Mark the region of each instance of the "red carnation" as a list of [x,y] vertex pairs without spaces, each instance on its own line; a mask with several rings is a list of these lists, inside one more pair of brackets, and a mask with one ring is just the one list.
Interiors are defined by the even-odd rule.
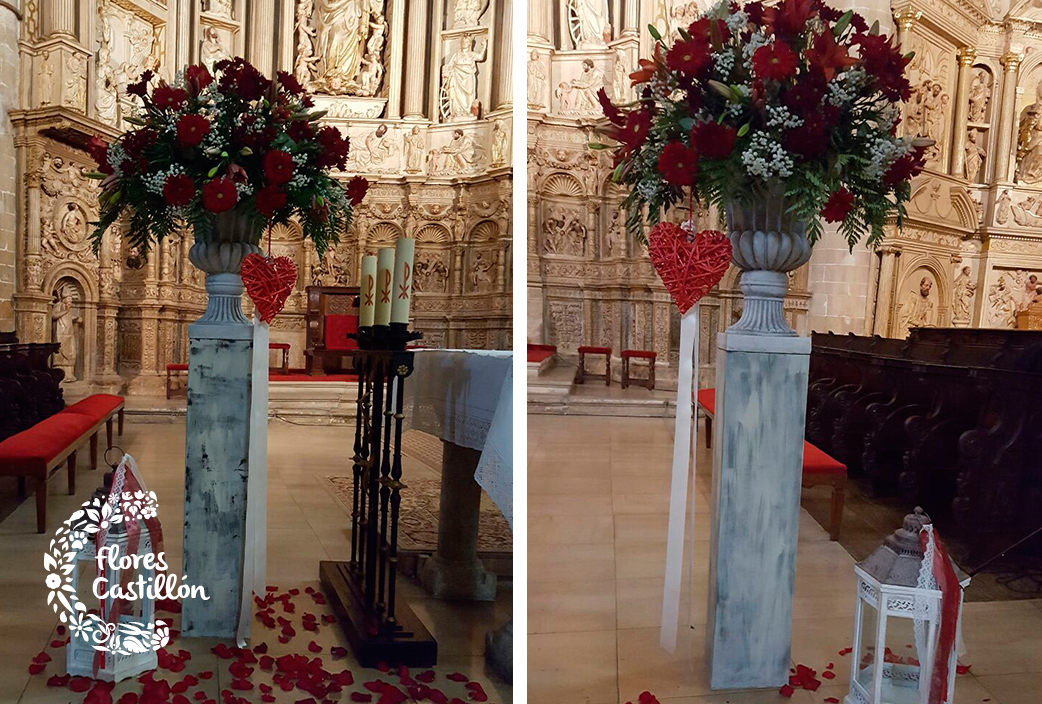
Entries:
[[366,178],[358,176],[354,176],[348,183],[346,187],[346,193],[352,205],[357,206],[364,198],[367,192],[369,185]]
[[730,126],[710,121],[695,125],[691,132],[691,140],[700,155],[709,158],[726,158],[731,154],[738,132]]
[[341,170],[345,167],[349,146],[348,140],[343,137],[338,129],[328,125],[317,132],[316,139],[321,147],[317,160],[318,166],[322,168],[336,167]]
[[187,99],[187,94],[185,90],[170,86],[164,83],[157,87],[153,94],[153,102],[158,109],[178,109],[184,104]]
[[295,95],[298,95],[304,92],[304,88],[293,75],[285,71],[278,71],[277,75],[279,82],[286,90]]
[[211,179],[202,187],[203,205],[209,211],[215,213],[225,212],[233,207],[237,200],[237,191],[232,179],[225,177]]
[[210,131],[211,127],[209,121],[201,115],[193,114],[186,114],[179,118],[177,124],[177,139],[179,144],[186,147],[193,147],[199,145]]
[[292,179],[294,170],[294,164],[292,156],[287,152],[280,150],[273,150],[266,154],[264,160],[264,171],[266,179],[270,184],[281,185],[287,183]]
[[135,83],[128,85],[127,89],[127,93],[131,95],[135,95],[143,98],[147,93],[148,86],[154,75],[151,70],[146,70],[140,75],[139,80]]
[[192,95],[196,96],[205,88],[212,83],[213,79],[208,69],[203,65],[191,65],[185,71],[185,81],[189,88]]
[[797,56],[784,41],[778,40],[774,43],[759,47],[754,53],[752,59],[753,67],[757,76],[763,79],[783,80],[795,76],[797,68]]
[[279,186],[273,185],[267,185],[258,192],[256,198],[257,211],[266,217],[272,217],[275,213],[286,205],[287,201],[287,195]]
[[839,189],[833,192],[821,210],[821,215],[827,222],[834,223],[842,222],[853,207],[854,199],[853,195],[844,187],[840,187]]
[[677,140],[667,144],[663,150],[658,161],[658,169],[660,173],[667,182],[676,186],[690,186],[694,183],[698,170],[698,153]]
[[666,58],[666,64],[671,70],[690,75],[695,75],[700,73],[711,64],[712,60],[710,54],[708,41],[702,38],[690,38],[692,39],[678,41],[668,50]]
[[622,126],[625,122],[625,117],[612,102],[603,87],[598,90],[597,95],[598,100],[606,118],[613,124],[617,126]]
[[164,199],[167,205],[177,207],[188,205],[191,201],[195,194],[195,185],[192,179],[188,176],[184,174],[179,174],[168,177],[165,182],[163,189]]
[[287,133],[289,137],[298,143],[311,139],[314,135],[314,131],[310,123],[305,120],[296,120],[289,123],[287,129]]

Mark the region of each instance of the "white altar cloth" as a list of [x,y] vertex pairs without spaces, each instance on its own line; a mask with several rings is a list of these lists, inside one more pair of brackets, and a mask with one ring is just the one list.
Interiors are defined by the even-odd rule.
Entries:
[[447,442],[481,451],[481,456],[475,473],[475,480],[488,494],[512,526],[512,398],[513,354],[509,351],[467,350],[415,350],[414,370],[405,383],[405,426],[435,435]]

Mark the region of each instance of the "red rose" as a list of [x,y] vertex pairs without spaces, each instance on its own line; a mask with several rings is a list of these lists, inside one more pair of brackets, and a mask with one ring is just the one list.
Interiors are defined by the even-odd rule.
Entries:
[[177,139],[179,144],[186,147],[194,147],[199,145],[210,131],[211,127],[209,121],[201,115],[193,114],[186,114],[179,118],[177,124]]
[[317,157],[317,163],[320,168],[327,168],[335,166],[341,170],[345,168],[349,145],[348,140],[343,137],[338,129],[330,125],[319,130],[316,137],[321,149]]
[[845,187],[841,187],[832,193],[821,211],[821,215],[827,222],[836,223],[842,222],[853,207],[854,197]]
[[693,185],[698,171],[698,155],[695,150],[678,141],[672,141],[665,146],[658,160],[658,170],[665,180],[672,185],[681,187]]
[[287,133],[289,137],[298,143],[310,140],[314,136],[314,132],[313,128],[309,122],[305,120],[296,120],[289,123],[287,129]]
[[264,160],[264,173],[269,184],[281,185],[288,182],[292,179],[294,171],[294,163],[291,155],[285,151],[279,150],[273,150],[266,154]]
[[188,86],[192,96],[198,96],[202,90],[212,83],[213,79],[207,68],[203,65],[192,65],[187,68],[185,72],[185,81]]
[[151,70],[146,70],[141,75],[136,83],[130,84],[127,88],[127,93],[131,95],[135,95],[143,98],[147,94],[148,86],[154,75]]
[[256,200],[257,210],[266,217],[272,217],[276,211],[284,207],[287,202],[287,195],[281,188],[275,185],[268,185],[263,188],[257,193]]
[[785,42],[779,40],[774,43],[759,47],[754,53],[752,59],[753,67],[756,75],[763,79],[783,80],[796,75],[797,65],[797,56]]
[[209,211],[215,213],[225,212],[233,207],[237,200],[237,191],[232,179],[225,177],[211,179],[202,187],[203,205]]
[[710,121],[695,125],[691,132],[691,140],[700,155],[709,158],[725,158],[730,156],[738,133],[733,127]]
[[623,115],[608,97],[603,87],[598,90],[597,97],[605,116],[611,123],[617,126],[621,126],[625,123],[625,119]]
[[685,74],[692,75],[698,74],[711,65],[712,60],[710,54],[708,41],[702,38],[691,38],[693,39],[677,41],[669,50],[666,57],[666,64],[669,69]]
[[366,178],[358,176],[354,176],[348,183],[346,187],[346,193],[352,205],[357,206],[364,198],[367,192],[369,184]]
[[163,191],[164,199],[167,205],[177,207],[186,205],[190,203],[195,194],[195,185],[193,181],[189,176],[182,174],[168,176],[164,185]]
[[164,83],[157,87],[153,94],[153,102],[157,108],[162,110],[169,109],[178,109],[184,104],[187,99],[187,94],[185,90],[170,86]]

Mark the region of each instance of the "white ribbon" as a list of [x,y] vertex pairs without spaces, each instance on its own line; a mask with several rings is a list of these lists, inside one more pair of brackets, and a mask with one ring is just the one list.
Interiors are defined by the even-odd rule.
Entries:
[[[681,318],[680,342],[675,425],[665,572],[660,633],[660,646],[672,654],[675,650],[678,632],[683,565],[684,535],[689,490],[694,490],[695,462],[693,449],[697,438],[695,407],[695,394],[697,387],[699,321],[697,301]],[[693,513],[694,499],[690,503]]]
[[265,596],[266,537],[267,455],[269,326],[255,313],[251,386],[247,497],[241,595],[242,599],[236,631],[236,639],[239,647],[245,647],[248,639],[253,595]]

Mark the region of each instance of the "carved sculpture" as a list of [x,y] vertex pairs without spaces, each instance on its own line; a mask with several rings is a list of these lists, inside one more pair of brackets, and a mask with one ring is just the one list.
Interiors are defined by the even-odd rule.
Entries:
[[576,48],[581,49],[604,47],[611,36],[611,27],[608,20],[609,14],[607,0],[568,0],[568,17],[570,34]]
[[396,170],[398,166],[396,158],[399,152],[399,148],[392,135],[388,133],[387,124],[381,124],[372,132],[366,135],[362,143],[351,150],[350,154],[353,168],[361,170],[374,171],[387,171]]
[[42,107],[50,105],[53,99],[54,87],[54,68],[50,62],[50,52],[46,50],[43,54],[39,78],[39,105]]
[[1042,299],[1042,279],[1038,273],[1021,270],[1001,271],[997,280],[988,290],[988,312],[987,321],[991,326],[1011,329],[1015,327],[1017,315]]
[[969,98],[968,120],[972,123],[984,123],[987,115],[987,110],[990,99],[991,87],[991,77],[989,72],[982,68],[974,68],[973,77],[969,89]]
[[207,11],[211,14],[230,19],[232,18],[232,0],[209,0],[207,4]]
[[1042,198],[1036,195],[1027,197],[1023,200],[1010,206],[1014,221],[1018,225],[1025,227],[1037,227],[1042,225]]
[[428,156],[429,166],[429,174],[434,175],[461,175],[472,173],[481,168],[484,162],[485,154],[484,150],[476,144],[471,136],[467,135],[460,129],[455,129],[450,143],[439,149],[432,149]]
[[207,26],[203,32],[203,38],[200,48],[200,60],[209,70],[213,71],[213,65],[220,61],[231,58],[229,53],[222,44],[220,36],[216,27],[212,26]]
[[971,127],[967,132],[966,140],[964,148],[965,158],[964,166],[966,178],[972,182],[976,182],[980,181],[980,172],[986,156],[986,152],[984,148],[978,141],[979,132]]
[[496,277],[495,262],[490,258],[484,258],[482,252],[475,253],[475,258],[470,276],[472,291],[480,293],[489,292],[494,286]]
[[442,293],[446,291],[449,273],[441,255],[433,252],[418,252],[414,264],[414,290],[421,293]]
[[1024,109],[1021,115],[1019,123],[1016,180],[1025,183],[1036,183],[1042,180],[1042,81],[1036,88],[1035,101]]
[[475,39],[470,35],[464,35],[460,37],[458,49],[447,58],[442,68],[442,88],[441,113],[444,120],[451,122],[476,119],[471,110],[476,99],[478,63],[485,61],[487,53],[487,40],[483,42],[480,53],[475,51]]
[[963,266],[959,274],[953,282],[953,322],[970,323],[972,299],[977,287],[971,276],[972,270],[970,266]]
[[422,172],[422,166],[425,149],[425,139],[418,126],[413,126],[410,132],[405,138],[405,171],[408,173],[418,173]]
[[477,26],[480,18],[488,4],[487,0],[456,0],[453,9],[454,27],[468,27]]
[[551,208],[543,227],[543,251],[547,254],[552,254],[574,256],[584,256],[586,252],[586,246],[588,235],[586,227],[581,223],[580,216],[568,209],[562,208]]
[[296,59],[294,67],[294,76],[301,85],[307,86],[311,81],[319,60],[315,53],[316,31],[312,25],[311,20],[314,10],[314,0],[299,0],[296,9],[296,28],[297,36]]
[[119,113],[118,84],[115,69],[112,63],[112,32],[107,3],[99,3],[98,8],[99,25],[98,30],[98,48],[96,57],[95,86],[95,110],[99,121],[114,127],[118,127]]
[[913,89],[913,95],[910,102],[909,127],[909,134],[927,137],[933,140],[934,144],[927,148],[926,154],[928,159],[934,159],[939,156],[944,134],[945,113],[949,100],[947,93],[943,91],[941,83],[926,78],[918,88]]
[[546,76],[539,60],[539,55],[537,51],[532,51],[527,66],[527,101],[529,108],[538,109],[545,107],[543,100],[543,96],[546,88]]
[[316,0],[299,0],[296,12],[297,48],[293,74],[304,85],[316,92],[334,95],[373,96],[378,92],[384,75],[383,52],[386,40],[387,26],[382,0]]
[[567,115],[598,115],[601,111],[597,97],[597,93],[605,84],[605,76],[603,70],[595,66],[592,60],[584,59],[582,63],[583,68],[580,76],[565,82],[560,83],[555,93],[560,105],[559,113]]
[[497,121],[493,126],[492,134],[491,157],[490,166],[501,166],[507,163],[507,159],[509,151],[508,140],[508,136],[506,130],[502,127],[501,122]]
[[702,7],[697,0],[671,0],[667,5],[667,24],[670,34],[674,38],[680,36],[680,29],[686,30],[691,23],[695,21],[702,10]]
[[55,301],[51,310],[51,318],[53,322],[52,341],[60,343],[60,347],[54,356],[54,366],[61,369],[65,372],[65,380],[71,381],[76,379],[75,370],[78,353],[78,344],[76,327],[82,325],[82,318],[76,315],[72,284],[66,284],[55,292]]
[[924,276],[920,279],[918,291],[908,291],[901,313],[901,328],[906,332],[913,328],[920,327],[928,327],[936,324],[934,303],[931,297],[933,282],[929,276]]

